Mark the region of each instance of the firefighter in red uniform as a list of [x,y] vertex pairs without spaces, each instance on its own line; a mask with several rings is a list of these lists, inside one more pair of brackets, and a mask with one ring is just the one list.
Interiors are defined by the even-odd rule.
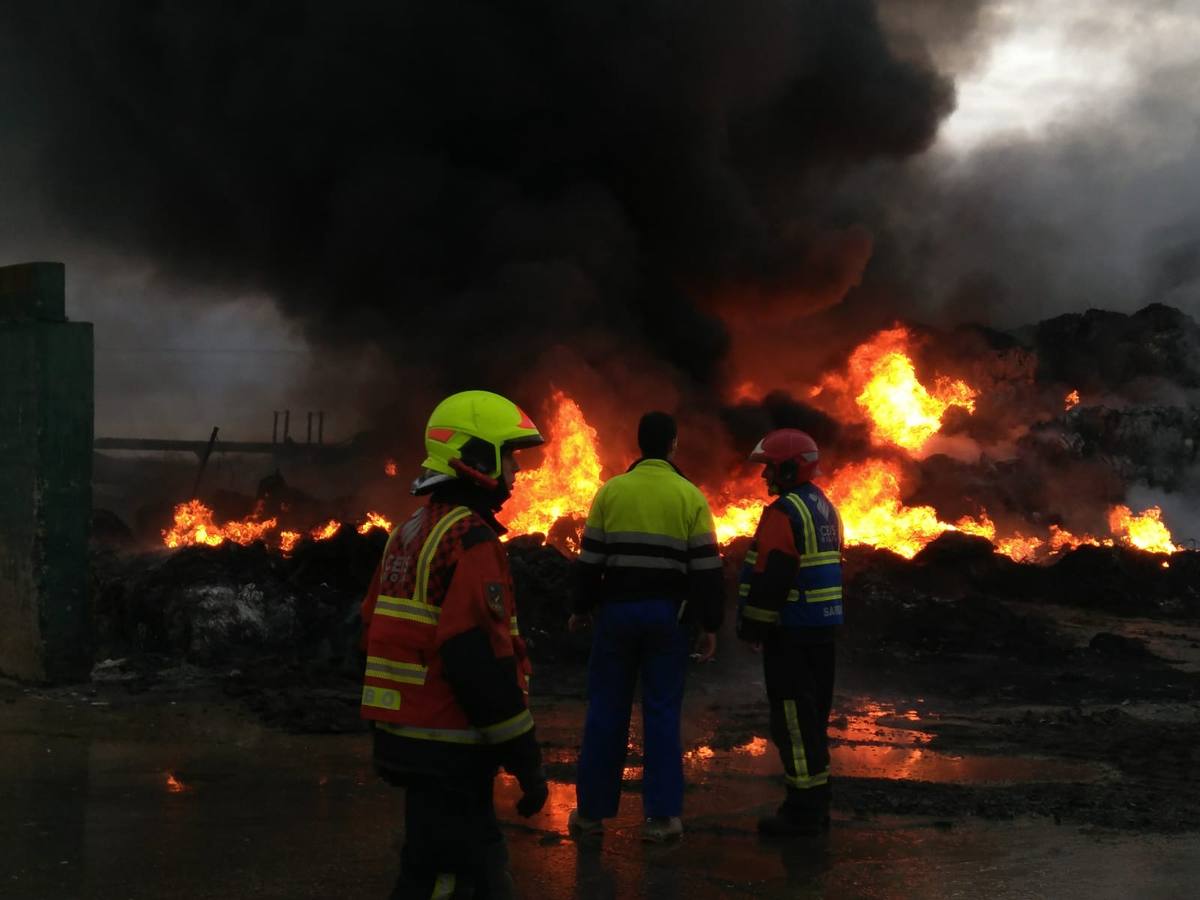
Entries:
[[811,480],[817,472],[819,449],[810,435],[795,429],[779,429],[768,434],[753,451],[749,460],[764,463],[763,476],[769,492],[778,498],[764,509],[740,577],[737,627],[739,636],[761,649],[770,715],[770,731],[784,767],[786,798],[776,813],[758,821],[759,832],[771,836],[813,835],[828,827],[830,798],[830,761],[827,730],[834,685],[836,628],[843,622],[841,554],[843,534],[837,509]]
[[516,809],[524,817],[539,812],[547,799],[547,787],[528,703],[529,662],[519,630],[510,571],[495,515],[509,496],[517,468],[513,451],[544,442],[534,423],[513,402],[487,391],[466,391],[447,398],[432,413],[425,431],[427,457],[412,493],[429,496],[429,502],[391,534],[362,609],[367,656],[361,710],[373,727],[375,769],[391,784],[405,788],[405,843],[394,898],[499,898],[513,896],[506,849],[493,806],[493,780],[499,766],[516,776],[523,792]]

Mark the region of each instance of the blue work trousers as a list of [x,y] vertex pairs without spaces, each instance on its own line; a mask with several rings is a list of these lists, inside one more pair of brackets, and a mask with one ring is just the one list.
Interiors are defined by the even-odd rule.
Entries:
[[683,795],[682,749],[680,730],[681,709],[688,658],[688,642],[685,628],[678,621],[678,603],[671,599],[658,599],[603,602],[596,612],[588,680],[588,707],[577,777],[577,797],[580,814],[590,819],[602,819],[616,815],[626,757],[634,688],[640,675],[642,686],[644,752],[643,779],[643,807],[646,817],[681,816]]

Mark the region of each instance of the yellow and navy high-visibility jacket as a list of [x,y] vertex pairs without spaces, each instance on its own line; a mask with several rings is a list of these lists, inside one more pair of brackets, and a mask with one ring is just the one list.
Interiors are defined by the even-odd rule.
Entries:
[[805,483],[784,494],[764,509],[751,548],[747,553],[739,581],[738,616],[738,634],[747,640],[760,641],[773,625],[788,629],[826,628],[843,623],[841,552],[843,536],[841,521],[836,509],[820,489],[811,483]]
[[637,600],[664,597],[686,603],[685,619],[699,622],[706,631],[717,631],[724,614],[724,583],[722,565],[709,506],[702,493],[667,460],[651,458],[638,461],[628,471],[607,481],[596,494],[588,517],[576,570],[574,608],[577,613],[587,612],[603,601]]

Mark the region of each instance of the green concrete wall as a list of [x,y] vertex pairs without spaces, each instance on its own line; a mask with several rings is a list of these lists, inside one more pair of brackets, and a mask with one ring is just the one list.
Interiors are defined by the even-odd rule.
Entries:
[[93,344],[91,324],[67,322],[64,311],[64,267],[56,263],[36,263],[0,268],[0,673],[33,681],[66,681],[85,677],[90,670],[88,542],[91,518],[91,473],[93,430]]

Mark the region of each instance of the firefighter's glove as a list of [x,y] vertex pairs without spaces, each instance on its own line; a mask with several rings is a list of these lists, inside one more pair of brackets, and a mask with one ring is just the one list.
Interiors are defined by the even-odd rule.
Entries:
[[544,771],[540,768],[519,778],[522,794],[516,805],[517,812],[523,817],[527,818],[539,812],[544,806],[548,798],[548,786]]

